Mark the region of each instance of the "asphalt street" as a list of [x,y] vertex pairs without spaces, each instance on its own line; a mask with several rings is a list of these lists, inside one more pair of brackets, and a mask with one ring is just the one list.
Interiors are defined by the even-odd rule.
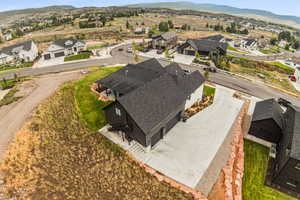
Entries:
[[[19,69],[18,73],[20,77],[34,76],[39,75],[50,73],[58,73],[64,71],[69,71],[87,68],[87,67],[96,66],[134,63],[135,62],[133,58],[132,54],[126,52],[128,45],[123,45],[125,46],[117,47],[111,51],[112,58],[99,59],[83,61],[75,63],[69,63],[58,65],[46,67],[38,68],[29,68]],[[300,106],[300,99],[296,97],[286,94],[272,88],[268,87],[261,83],[251,81],[233,76],[229,74],[221,72],[216,73],[210,73],[210,81],[223,86],[263,99],[272,98],[282,98],[286,99],[290,101],[294,104]],[[4,78],[9,79],[13,78],[16,71],[11,71],[7,72],[2,72],[0,75],[0,79]],[[183,68],[194,70],[202,70],[194,66],[182,65]],[[139,61],[150,59],[143,57],[139,57]],[[166,64],[169,62],[161,60],[161,64]]]

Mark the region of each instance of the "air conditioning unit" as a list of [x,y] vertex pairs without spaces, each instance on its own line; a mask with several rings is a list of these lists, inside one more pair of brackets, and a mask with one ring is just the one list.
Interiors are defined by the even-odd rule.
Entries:
[[272,147],[271,145],[269,156],[275,159],[276,157],[276,145],[272,144]]

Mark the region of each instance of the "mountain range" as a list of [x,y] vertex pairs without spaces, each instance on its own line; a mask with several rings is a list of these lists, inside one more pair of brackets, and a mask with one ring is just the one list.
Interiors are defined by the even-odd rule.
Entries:
[[222,13],[241,16],[245,17],[249,17],[257,19],[259,19],[276,23],[286,24],[292,26],[296,28],[300,28],[300,17],[288,15],[279,15],[269,11],[253,9],[245,9],[239,8],[223,5],[197,3],[182,1],[180,2],[164,2],[152,3],[132,4],[127,6],[131,7],[154,8],[159,8],[182,9],[186,9],[193,10],[210,12],[217,13]]

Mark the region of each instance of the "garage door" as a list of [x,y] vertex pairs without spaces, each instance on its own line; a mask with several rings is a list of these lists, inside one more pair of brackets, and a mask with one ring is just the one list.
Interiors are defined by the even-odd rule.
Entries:
[[179,113],[172,119],[167,123],[166,128],[166,132],[167,132],[173,128],[178,122],[180,119],[181,112]]
[[58,52],[60,53],[55,53],[54,56],[56,57],[60,57],[65,56],[64,52]]
[[160,139],[162,139],[162,132],[160,129],[160,131],[156,133],[156,134],[152,136],[151,140],[151,144],[152,148],[155,144],[157,144]]
[[49,60],[51,57],[51,55],[49,54],[45,54],[44,57],[45,60]]

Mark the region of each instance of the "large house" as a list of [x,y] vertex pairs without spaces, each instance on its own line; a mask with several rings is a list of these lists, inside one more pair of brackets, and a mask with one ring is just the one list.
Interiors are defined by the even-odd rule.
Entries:
[[83,41],[78,39],[74,39],[70,38],[72,39],[66,39],[58,40],[54,41],[46,50],[45,49],[42,55],[45,60],[49,60],[49,59],[61,57],[71,55],[76,54],[81,51],[86,49],[86,43]]
[[297,81],[300,81],[300,66],[296,67],[295,70],[294,75]]
[[176,34],[177,33],[171,32],[166,32],[166,33],[155,35],[154,34],[151,38],[153,39],[149,42],[149,47],[155,49],[167,49],[174,48],[177,44],[178,38]]
[[114,102],[104,108],[106,118],[112,130],[121,132],[122,134],[129,142],[133,140],[139,143],[147,149],[149,149],[158,143],[182,118],[184,111],[189,107],[193,105],[193,103],[202,99],[203,84],[205,80],[198,70],[189,74],[183,71],[178,64],[174,63],[164,67],[155,59],[151,59],[135,65],[130,64],[118,71],[96,82],[98,85],[98,91],[106,95]]
[[201,55],[210,55],[210,53],[218,52],[222,55],[226,55],[227,51],[228,44],[225,41],[223,36],[219,35],[215,36],[212,36],[204,38],[196,39],[188,39],[185,43],[178,47],[177,51],[182,54],[195,56],[197,52]]
[[25,42],[10,46],[0,49],[0,64],[8,63],[13,61],[16,60],[20,60],[26,62],[31,62],[35,60],[38,56],[38,49],[34,42],[32,41],[27,41]]
[[279,189],[283,188],[283,191],[288,191],[298,198],[300,197],[300,108],[290,104],[286,105],[285,110],[281,108],[279,104],[273,99],[269,99],[257,103],[254,112],[249,134],[253,135],[266,141],[274,143],[276,146],[276,150],[274,162],[270,168],[270,183]]

